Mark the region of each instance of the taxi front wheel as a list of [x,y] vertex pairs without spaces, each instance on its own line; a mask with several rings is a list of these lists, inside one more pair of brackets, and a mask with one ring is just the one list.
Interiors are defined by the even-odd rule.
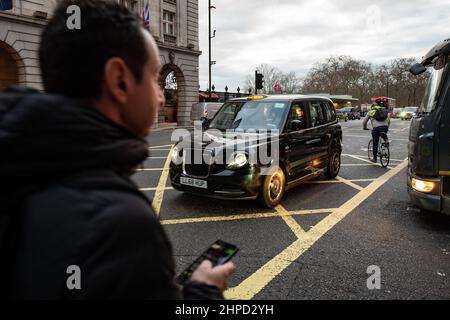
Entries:
[[280,204],[281,200],[283,197],[285,190],[285,175],[282,169],[278,168],[273,174],[265,176],[258,197],[259,202],[263,205],[269,208],[273,208]]

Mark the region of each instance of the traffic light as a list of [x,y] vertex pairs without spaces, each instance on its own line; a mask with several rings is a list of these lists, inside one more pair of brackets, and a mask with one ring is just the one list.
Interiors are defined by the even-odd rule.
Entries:
[[259,73],[256,70],[255,76],[256,76],[255,80],[256,90],[263,89],[264,79],[264,75]]

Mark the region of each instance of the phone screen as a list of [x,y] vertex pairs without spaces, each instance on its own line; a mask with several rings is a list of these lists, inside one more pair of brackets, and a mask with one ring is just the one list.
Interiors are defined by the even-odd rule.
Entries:
[[192,274],[204,260],[210,260],[213,264],[213,266],[222,265],[228,262],[239,250],[236,246],[225,242],[220,240],[218,240],[213,244],[199,257],[186,269],[177,277],[177,281],[181,284],[185,282],[190,278]]

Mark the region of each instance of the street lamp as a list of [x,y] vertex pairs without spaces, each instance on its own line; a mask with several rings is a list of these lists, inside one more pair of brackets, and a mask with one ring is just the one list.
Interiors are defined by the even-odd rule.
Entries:
[[212,90],[211,85],[212,87],[211,73],[211,69],[213,64],[215,64],[215,60],[213,63],[212,58],[211,48],[212,46],[211,41],[216,35],[216,30],[214,30],[214,34],[212,37],[211,32],[211,11],[212,9],[216,9],[217,8],[211,5],[211,0],[208,1],[209,19],[209,97],[211,100],[211,94]]

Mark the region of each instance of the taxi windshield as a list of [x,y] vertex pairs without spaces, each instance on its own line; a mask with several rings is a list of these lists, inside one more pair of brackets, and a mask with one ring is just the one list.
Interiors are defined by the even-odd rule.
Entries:
[[281,130],[284,118],[289,108],[289,102],[284,102],[264,101],[237,102],[230,102],[225,104],[215,116],[209,125],[209,129],[228,130],[271,130],[276,129]]

